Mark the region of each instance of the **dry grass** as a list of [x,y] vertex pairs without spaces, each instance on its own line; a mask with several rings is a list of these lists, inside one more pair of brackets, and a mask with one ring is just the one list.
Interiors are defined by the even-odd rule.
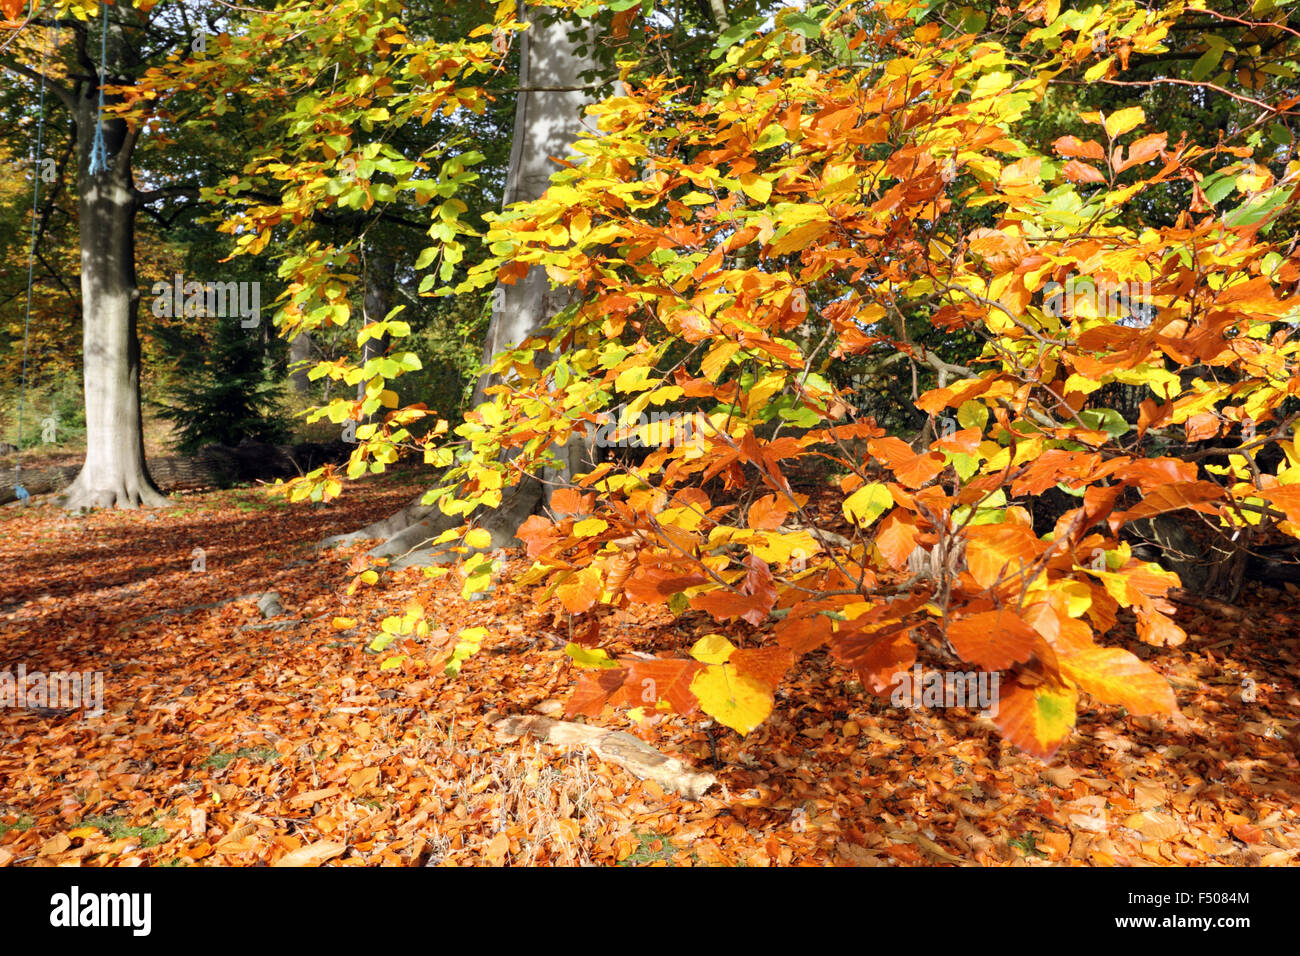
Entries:
[[[462,806],[474,805],[476,814],[487,813],[494,840],[501,834],[518,850],[510,855],[511,865],[523,866],[538,864],[569,866],[591,865],[591,846],[602,825],[594,794],[598,784],[586,751],[580,748],[543,754],[541,746],[524,741],[518,751],[476,756],[457,784],[456,795]],[[491,840],[445,851],[445,862],[470,862],[481,856],[494,863]]]

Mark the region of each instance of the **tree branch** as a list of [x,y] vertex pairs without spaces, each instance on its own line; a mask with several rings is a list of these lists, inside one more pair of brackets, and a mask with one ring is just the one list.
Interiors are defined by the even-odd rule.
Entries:
[[32,69],[23,66],[6,58],[0,58],[0,66],[14,73],[39,83],[44,83],[63,103],[70,110],[75,109],[76,98],[72,90]]

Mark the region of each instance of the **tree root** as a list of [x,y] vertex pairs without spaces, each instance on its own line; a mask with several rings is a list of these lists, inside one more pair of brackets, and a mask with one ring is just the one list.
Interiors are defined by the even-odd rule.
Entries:
[[[464,552],[454,552],[449,549],[460,544],[452,541],[445,546],[433,545],[432,541],[447,530],[460,526],[465,520],[461,515],[445,515],[435,506],[421,505],[423,495],[392,516],[353,533],[335,536],[321,541],[317,547],[322,549],[380,538],[380,543],[368,552],[368,556],[390,558],[390,568],[419,567],[452,562],[464,556]],[[542,497],[541,483],[534,479],[527,479],[519,485],[507,490],[504,500],[497,508],[476,514],[474,524],[491,533],[491,543],[480,550],[486,552],[520,545],[516,533],[519,527],[536,508]]]

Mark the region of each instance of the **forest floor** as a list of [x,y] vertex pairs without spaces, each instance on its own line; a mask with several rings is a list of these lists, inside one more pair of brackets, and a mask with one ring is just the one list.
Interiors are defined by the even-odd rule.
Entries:
[[[635,865],[1292,865],[1300,849],[1300,598],[1251,585],[1230,613],[1179,609],[1189,640],[1181,648],[1157,649],[1118,638],[1171,679],[1182,713],[1174,719],[1135,718],[1112,706],[1082,710],[1076,735],[1046,764],[1002,744],[989,722],[966,710],[906,710],[865,693],[852,676],[816,653],[803,659],[780,689],[773,718],[745,738],[696,718],[649,718],[640,724],[608,708],[596,724],[637,734],[659,749],[719,778],[702,800],[688,801],[583,751],[502,738],[491,724],[504,713],[560,715],[574,680],[565,618],[505,585],[529,564],[515,551],[487,600],[466,602],[455,574],[432,581],[419,569],[381,569],[374,585],[357,582],[364,546],[315,553],[313,543],[394,512],[420,489],[418,473],[396,473],[359,486],[328,506],[288,505],[256,488],[187,495],[170,512],[64,514],[48,504],[0,508],[0,682],[5,673],[103,672],[103,715],[33,706],[0,707],[0,865],[501,865],[593,863]],[[612,652],[648,645],[685,647],[718,624],[639,608],[615,613],[601,622]],[[400,640],[378,655],[368,651],[381,620],[420,600],[435,630],[423,641]],[[486,627],[490,636],[454,679],[440,666],[461,628]],[[255,597],[277,592],[284,613],[265,619]]]

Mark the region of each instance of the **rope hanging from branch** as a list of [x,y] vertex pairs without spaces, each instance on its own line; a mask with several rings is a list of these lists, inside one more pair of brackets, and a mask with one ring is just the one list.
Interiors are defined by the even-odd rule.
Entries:
[[91,176],[108,170],[108,160],[103,130],[104,88],[107,71],[107,40],[108,30],[107,3],[101,0],[101,54],[99,74],[98,105],[95,131],[88,172]]

